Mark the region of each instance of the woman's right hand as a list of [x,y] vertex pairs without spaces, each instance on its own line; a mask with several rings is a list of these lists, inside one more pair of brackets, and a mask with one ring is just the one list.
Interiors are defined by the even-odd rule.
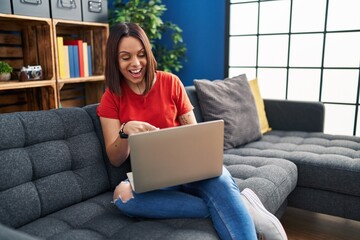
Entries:
[[[121,139],[119,136],[119,132],[121,125],[119,120],[101,117],[100,118],[102,129],[105,143],[107,155],[112,165],[116,166],[120,166],[128,157],[130,153],[130,150],[127,139]],[[124,133],[129,135],[137,133],[142,132],[157,130],[157,128],[146,122],[136,121],[130,121],[125,124],[123,129]]]
[[124,133],[129,135],[142,132],[145,132],[158,130],[160,129],[146,122],[138,121],[129,121],[128,123],[127,121],[123,129]]

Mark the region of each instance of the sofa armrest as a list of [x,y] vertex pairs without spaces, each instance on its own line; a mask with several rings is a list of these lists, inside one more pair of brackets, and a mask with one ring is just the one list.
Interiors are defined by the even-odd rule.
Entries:
[[0,224],[0,239],[3,240],[40,240],[39,238],[33,237],[24,233],[21,232],[8,227],[4,225]]
[[319,102],[296,101],[288,100],[276,100],[264,99],[265,109],[267,117],[270,127],[274,130],[296,131],[317,132],[323,132],[324,128],[324,122],[325,108],[323,103]]

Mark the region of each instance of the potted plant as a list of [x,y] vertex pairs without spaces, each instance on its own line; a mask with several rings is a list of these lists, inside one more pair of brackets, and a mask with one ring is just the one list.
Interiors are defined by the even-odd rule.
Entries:
[[[169,22],[163,22],[161,17],[166,10],[167,10],[160,0],[113,0],[114,5],[113,10],[110,10],[109,19],[110,26],[122,22],[131,22],[139,24],[147,34],[152,45],[153,52],[158,64],[158,69],[170,72],[176,71],[177,73],[182,67],[181,59],[185,59],[186,48],[182,36],[182,31],[176,24]],[[171,43],[164,44],[164,41],[159,41],[165,37],[170,37]]]
[[8,63],[1,61],[0,62],[0,81],[6,81],[10,80],[11,76],[11,71],[12,73],[13,69]]

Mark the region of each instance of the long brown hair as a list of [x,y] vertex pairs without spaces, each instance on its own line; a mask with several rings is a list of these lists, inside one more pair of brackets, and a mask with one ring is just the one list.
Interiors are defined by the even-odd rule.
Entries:
[[124,76],[121,73],[119,67],[118,52],[118,48],[120,40],[124,37],[129,37],[129,36],[137,38],[141,41],[144,47],[146,55],[147,61],[146,71],[145,76],[145,88],[144,95],[148,93],[153,83],[157,67],[157,63],[152,52],[150,42],[146,34],[142,28],[138,25],[134,23],[120,23],[111,27],[109,36],[107,41],[106,50],[105,82],[110,91],[111,91],[117,95],[121,96],[121,81],[125,80]]

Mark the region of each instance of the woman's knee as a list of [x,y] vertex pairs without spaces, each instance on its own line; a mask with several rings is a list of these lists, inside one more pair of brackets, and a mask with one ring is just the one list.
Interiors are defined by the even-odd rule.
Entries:
[[211,179],[215,182],[231,183],[234,182],[234,181],[231,175],[228,170],[224,167],[223,168],[222,174],[218,177]]
[[119,199],[124,203],[128,202],[130,199],[134,198],[132,189],[131,185],[129,181],[123,181],[115,188],[114,192],[113,197],[114,202],[118,201]]
[[225,189],[230,189],[238,191],[238,188],[233,178],[227,169],[224,166],[222,174],[218,177],[212,178],[201,182],[201,188],[214,189],[220,189],[218,188]]

